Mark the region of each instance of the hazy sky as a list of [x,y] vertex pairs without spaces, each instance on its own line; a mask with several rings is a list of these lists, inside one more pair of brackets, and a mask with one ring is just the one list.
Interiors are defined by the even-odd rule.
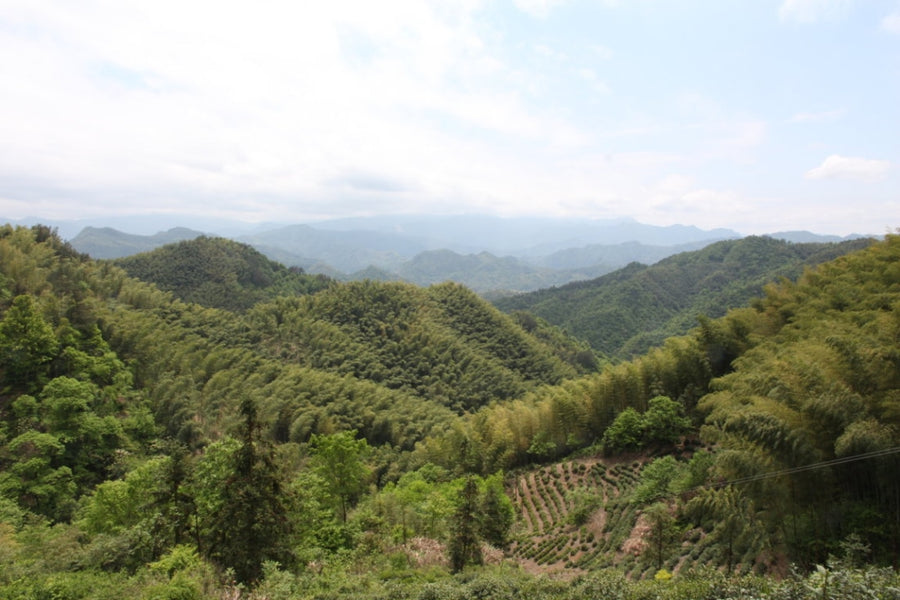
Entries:
[[633,217],[645,223],[730,227],[746,234],[801,228],[823,233],[881,233],[900,226],[900,0],[643,0],[381,1],[3,0],[0,4],[0,217],[35,216],[54,219],[160,212],[291,222],[361,214],[415,212]]

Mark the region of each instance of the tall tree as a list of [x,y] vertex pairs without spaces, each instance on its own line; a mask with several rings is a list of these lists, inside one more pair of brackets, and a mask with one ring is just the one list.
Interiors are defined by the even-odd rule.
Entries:
[[473,476],[468,476],[465,481],[458,498],[458,504],[451,523],[451,536],[448,547],[452,571],[457,572],[462,570],[468,565],[479,565],[483,563],[483,558],[479,542],[479,496],[477,482]]
[[349,509],[365,488],[369,470],[364,460],[370,450],[365,439],[356,439],[356,430],[327,435],[313,435],[310,441],[310,445],[313,452],[313,469],[324,481],[329,494],[335,501],[338,514],[345,523]]
[[653,560],[657,571],[662,569],[664,561],[672,545],[678,537],[678,531],[675,520],[666,504],[658,502],[645,509],[645,515],[649,528],[647,539],[649,553]]
[[511,502],[504,492],[503,488],[502,473],[498,473],[485,480],[484,492],[479,502],[481,519],[480,534],[489,544],[502,549],[507,545],[509,533],[515,517],[514,509]]
[[280,474],[273,461],[271,450],[260,440],[256,406],[252,400],[244,399],[239,410],[244,419],[239,445],[223,445],[225,461],[216,456],[205,458],[198,467],[200,489],[201,529],[202,551],[220,567],[232,569],[237,580],[246,583],[257,581],[262,574],[262,566],[265,561],[276,561],[286,566],[294,562],[290,544],[291,528]]

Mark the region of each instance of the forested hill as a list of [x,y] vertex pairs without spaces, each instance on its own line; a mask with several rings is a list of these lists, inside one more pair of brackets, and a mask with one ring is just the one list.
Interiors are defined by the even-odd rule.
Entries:
[[[619,488],[639,486],[627,496],[600,497],[586,490],[582,508],[621,532],[611,547],[620,549],[631,526],[640,527],[634,505],[642,506],[645,526],[654,501],[663,503],[657,523],[669,522],[669,541],[647,534],[664,546],[646,549],[649,557],[659,550],[659,564],[677,565],[704,556],[729,571],[741,563],[744,570],[776,568],[787,559],[804,565],[823,564],[845,544],[855,545],[855,560],[896,561],[900,526],[900,365],[900,236],[888,236],[886,240],[808,270],[796,281],[767,285],[763,297],[716,320],[706,320],[686,336],[672,338],[642,357],[604,369],[601,373],[540,390],[515,402],[485,408],[466,420],[466,427],[429,442],[429,458],[464,455],[485,471],[522,465],[536,458],[562,457],[577,449],[593,445],[583,456],[596,457],[598,452],[632,458],[638,450],[663,455],[623,482],[600,469],[604,481]],[[674,441],[700,440],[711,450],[688,460],[674,452]],[[690,542],[690,557],[678,556],[679,542]],[[575,550],[570,560],[578,561],[583,552]],[[618,518],[630,519],[630,525],[615,524]]]
[[[896,561],[900,508],[900,236],[893,236],[765,288],[763,296],[629,361],[590,370],[590,353],[528,313],[504,314],[462,286],[363,282],[330,285],[314,293],[285,295],[238,312],[186,303],[114,265],[79,254],[46,227],[18,228],[0,226],[0,597],[7,598],[421,598],[662,598],[823,598],[871,598],[900,585],[896,570],[855,568],[857,564],[888,565]],[[566,569],[564,580],[528,576],[527,567]],[[732,575],[778,572],[785,581]]]
[[70,244],[79,251],[87,254],[94,258],[103,259],[119,258],[132,255],[136,253],[149,251],[163,245],[196,238],[204,234],[198,231],[183,227],[175,227],[168,230],[151,235],[142,235],[130,234],[108,227],[92,227],[88,226],[81,230],[75,237],[70,240]]
[[748,237],[742,239],[717,242],[700,250],[678,254],[650,266],[634,263],[620,270],[595,279],[495,300],[495,305],[504,310],[526,310],[588,342],[596,349],[609,356],[627,358],[640,355],[670,336],[682,335],[697,324],[698,316],[720,317],[730,308],[742,306],[761,293],[763,285],[783,277],[794,279],[806,268],[862,248],[871,243],[870,238],[831,244],[816,243],[794,244],[767,237]]
[[363,283],[331,286],[315,295],[287,296],[258,305],[244,314],[185,303],[147,283],[128,277],[121,268],[77,253],[46,228],[0,228],[0,504],[11,499],[24,509],[57,521],[72,518],[78,498],[99,483],[127,472],[129,465],[159,451],[162,440],[197,451],[235,429],[241,401],[254,402],[268,440],[305,444],[315,435],[349,431],[383,450],[376,461],[378,473],[399,468],[401,456],[434,430],[450,428],[457,411],[478,407],[574,376],[579,370],[559,357],[585,349],[529,321],[529,330],[464,288],[449,284],[425,290],[410,285]]
[[225,239],[201,236],[193,239],[162,246],[151,251],[119,259],[114,262],[124,268],[133,277],[156,284],[162,290],[169,291],[182,300],[207,306],[232,310],[245,310],[262,301],[285,295],[311,293],[329,286],[330,280],[322,275],[308,275],[298,268],[288,268],[267,258],[251,246]]
[[[178,301],[150,284],[130,278],[110,263],[93,261],[75,252],[45,228],[5,229],[2,233],[1,257],[4,311],[20,296],[25,317],[40,318],[49,333],[45,349],[25,361],[33,389],[12,388],[13,392],[40,393],[44,380],[66,372],[73,352],[89,340],[92,348],[108,346],[113,356],[129,363],[138,388],[149,397],[159,423],[171,434],[192,443],[223,432],[242,396],[260,397],[260,407],[283,439],[306,440],[311,433],[354,428],[369,439],[409,448],[435,424],[454,412],[515,396],[542,384],[553,384],[596,367],[597,360],[587,346],[538,321],[505,315],[466,289],[453,283],[424,289],[407,284],[363,282],[330,285],[316,294],[296,295],[296,287],[259,288],[224,278],[203,297],[213,305],[223,303],[210,292],[289,290],[291,294],[238,313]],[[214,252],[213,270],[243,264],[225,251],[237,250],[239,256],[259,257],[245,247],[222,240],[196,240],[153,254],[147,264],[176,277],[205,274],[204,252]],[[291,283],[296,275],[262,261],[257,275]]]

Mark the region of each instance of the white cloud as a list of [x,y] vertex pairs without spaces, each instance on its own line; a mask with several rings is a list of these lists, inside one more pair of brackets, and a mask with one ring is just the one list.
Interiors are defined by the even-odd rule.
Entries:
[[846,109],[837,109],[833,110],[814,112],[803,112],[793,115],[788,121],[792,123],[801,123],[824,122],[837,120],[845,116],[847,112]]
[[878,181],[886,175],[892,165],[886,160],[878,160],[855,157],[846,157],[838,155],[831,155],[825,159],[821,165],[806,172],[805,177],[811,179],[843,178],[869,182]]
[[611,48],[598,44],[593,44],[591,48],[595,56],[600,59],[605,60],[609,60],[613,58],[614,54],[613,50]]
[[880,23],[882,29],[890,33],[900,35],[900,10],[885,16]]
[[534,17],[541,18],[546,18],[555,7],[565,2],[565,0],[514,0],[516,7]]
[[[734,222],[732,203],[756,202],[759,195],[790,199],[797,189],[778,189],[778,180],[827,194],[820,186],[802,186],[772,154],[796,153],[796,147],[774,148],[768,125],[770,105],[752,93],[738,97],[703,77],[701,66],[654,60],[642,69],[617,64],[635,53],[630,41],[616,35],[574,35],[570,28],[585,6],[594,19],[597,3],[612,8],[614,1],[520,0],[523,6],[552,18],[520,29],[510,25],[525,18],[512,3],[463,0],[453,2],[410,0],[331,0],[317,3],[267,0],[252,4],[170,0],[5,0],[0,25],[0,217],[17,217],[40,213],[55,218],[156,211],[224,214],[245,219],[293,221],[364,212],[481,210],[509,214],[626,214],[657,223],[691,222],[712,226]],[[784,19],[812,19],[819,4],[788,2]],[[793,123],[839,119],[839,110],[794,114]],[[810,96],[797,83],[796,106],[829,109]],[[886,131],[857,131],[883,147]],[[867,190],[879,198],[892,193],[887,183]],[[656,86],[655,65],[667,71]],[[649,54],[666,51],[661,47],[646,46]],[[639,2],[641,15],[654,3]]]
[[611,90],[607,84],[599,79],[598,74],[592,69],[584,67],[576,69],[577,74],[585,81],[590,84],[590,87],[597,93],[603,95],[609,94]]
[[840,18],[849,10],[854,0],[784,0],[780,6],[778,13],[781,21],[791,21],[801,23],[810,23],[833,20]]
[[[69,198],[101,188],[112,197],[142,197],[145,204],[167,206],[168,198],[252,197],[268,218],[308,197],[314,211],[326,210],[342,173],[364,171],[375,181],[403,181],[404,187],[375,186],[385,202],[411,188],[435,202],[469,196],[476,202],[502,193],[514,199],[522,186],[518,150],[500,160],[504,144],[534,145],[547,150],[583,145],[584,133],[561,117],[527,103],[512,80],[520,75],[487,47],[483,25],[477,24],[478,2],[448,5],[399,0],[388,10],[376,3],[341,0],[325,3],[267,2],[257,6],[200,2],[185,6],[176,1],[104,3],[88,0],[75,6],[67,2],[19,3],[11,20],[22,26],[0,28],[0,110],[5,140],[0,146],[0,183],[17,180]],[[83,210],[70,201],[68,212]]]
[[692,177],[677,173],[667,175],[648,191],[649,207],[646,218],[652,222],[658,222],[672,215],[679,215],[682,221],[704,227],[715,227],[724,222],[742,221],[745,216],[752,213],[752,206],[735,191],[695,187],[696,183]]

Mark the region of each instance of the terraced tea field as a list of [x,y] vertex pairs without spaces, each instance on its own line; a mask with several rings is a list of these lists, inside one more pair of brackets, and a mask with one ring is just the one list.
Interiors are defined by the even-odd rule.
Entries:
[[[642,507],[631,500],[631,493],[639,482],[641,470],[651,458],[643,457],[639,460],[612,460],[596,458],[575,459],[520,473],[513,478],[508,493],[518,512],[510,554],[526,569],[533,572],[584,572],[614,566],[633,578],[653,577],[656,566],[645,541],[649,530],[642,515]],[[663,567],[672,572],[701,565],[722,566],[724,550],[713,537],[698,529],[686,530],[664,561]],[[748,573],[756,567],[761,558],[749,553],[735,558],[737,572]]]
[[513,555],[529,569],[541,571],[556,571],[566,569],[588,570],[629,562],[627,541],[641,531],[635,531],[638,518],[638,508],[627,499],[630,490],[637,484],[643,463],[639,461],[625,462],[602,461],[598,459],[584,459],[559,463],[521,474],[515,479],[509,495],[519,510],[515,542],[511,550]]

